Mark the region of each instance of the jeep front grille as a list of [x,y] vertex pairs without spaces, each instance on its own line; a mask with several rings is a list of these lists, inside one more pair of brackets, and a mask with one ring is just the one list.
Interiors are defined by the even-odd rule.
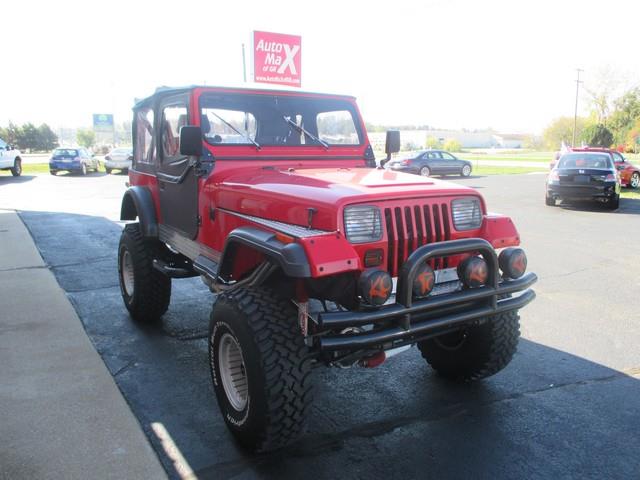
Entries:
[[[388,241],[388,271],[393,276],[397,276],[400,269],[410,254],[420,246],[435,242],[451,240],[451,230],[448,204],[434,204],[409,205],[384,208],[385,225]],[[447,268],[449,263],[447,258],[440,259],[436,258],[430,262],[433,269]]]

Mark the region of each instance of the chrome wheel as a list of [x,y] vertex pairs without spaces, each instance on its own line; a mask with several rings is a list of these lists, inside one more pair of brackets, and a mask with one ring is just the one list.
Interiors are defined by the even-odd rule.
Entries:
[[248,400],[248,384],[245,366],[241,350],[235,338],[230,333],[225,333],[220,341],[218,351],[218,362],[220,375],[225,393],[229,402],[235,410],[241,411],[246,407]]
[[462,176],[466,177],[470,175],[471,171],[471,167],[468,165],[464,165],[462,169]]
[[635,189],[636,187],[637,189],[640,185],[640,174],[636,173],[633,173],[633,174],[630,181],[630,186]]
[[127,296],[132,297],[134,293],[134,270],[131,255],[128,250],[125,249],[122,255],[121,260],[121,270],[122,282],[125,292]]
[[430,170],[429,168],[425,166],[426,167],[422,167],[420,171],[420,175],[427,177],[430,175]]

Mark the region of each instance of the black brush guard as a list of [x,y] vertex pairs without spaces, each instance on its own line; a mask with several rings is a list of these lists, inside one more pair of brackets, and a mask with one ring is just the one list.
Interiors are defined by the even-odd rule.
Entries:
[[[346,328],[373,325],[373,329],[361,333],[325,334],[318,337],[319,349],[324,352],[365,350],[378,348],[387,349],[415,343],[429,337],[457,330],[467,324],[473,324],[486,317],[522,308],[535,298],[535,292],[528,288],[538,280],[534,273],[527,273],[517,280],[501,279],[496,252],[485,239],[472,238],[425,245],[415,250],[403,265],[398,276],[396,302],[371,311],[341,311],[319,313],[318,324],[320,332],[342,330]],[[487,263],[489,272],[487,284],[482,287],[419,299],[413,299],[412,286],[419,267],[432,258],[454,255],[462,253],[479,253]],[[517,297],[507,298],[509,294],[522,291]]]

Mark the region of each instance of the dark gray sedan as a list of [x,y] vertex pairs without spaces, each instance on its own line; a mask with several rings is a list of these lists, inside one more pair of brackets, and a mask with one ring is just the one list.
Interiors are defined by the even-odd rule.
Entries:
[[416,153],[414,156],[402,159],[395,159],[388,162],[384,167],[396,171],[401,171],[409,173],[419,174],[423,176],[438,175],[460,175],[466,177],[470,175],[472,171],[472,162],[460,159],[448,152],[440,150],[427,150]]

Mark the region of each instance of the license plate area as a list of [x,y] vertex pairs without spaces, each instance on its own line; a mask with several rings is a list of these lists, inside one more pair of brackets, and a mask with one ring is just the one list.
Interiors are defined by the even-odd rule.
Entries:
[[[456,268],[439,269],[435,271],[435,284],[433,289],[429,296],[436,296],[454,292],[460,290],[463,284],[459,281]],[[398,278],[393,276],[392,280],[393,286],[392,294],[385,304],[390,304],[395,303],[395,297],[396,295]]]
[[577,175],[575,176],[574,177],[574,183],[582,184],[586,184],[590,183],[590,181],[591,177],[588,175]]

